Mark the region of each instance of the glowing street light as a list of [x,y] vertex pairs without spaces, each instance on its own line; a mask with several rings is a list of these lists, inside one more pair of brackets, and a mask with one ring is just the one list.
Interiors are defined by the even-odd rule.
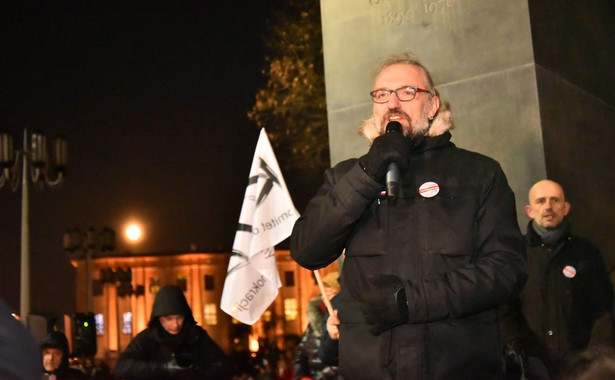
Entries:
[[143,231],[141,227],[137,224],[135,223],[131,223],[126,227],[125,232],[126,237],[130,242],[135,243],[139,242],[142,239],[143,235]]

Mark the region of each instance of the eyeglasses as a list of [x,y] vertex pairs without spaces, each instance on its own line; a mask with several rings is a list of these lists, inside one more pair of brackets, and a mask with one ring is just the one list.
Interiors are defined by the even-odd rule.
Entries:
[[378,89],[370,92],[370,95],[375,103],[381,104],[386,103],[389,101],[392,94],[395,93],[399,101],[404,102],[413,100],[418,92],[432,93],[433,92],[422,88],[410,86],[405,86],[394,90],[382,89]]

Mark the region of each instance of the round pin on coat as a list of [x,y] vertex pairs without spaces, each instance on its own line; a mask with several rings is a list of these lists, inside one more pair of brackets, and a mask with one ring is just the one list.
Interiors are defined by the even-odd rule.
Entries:
[[563,272],[564,276],[568,278],[572,278],[576,276],[577,272],[575,268],[572,266],[569,265],[563,268]]
[[430,198],[436,196],[439,192],[440,187],[437,183],[433,182],[424,182],[419,188],[419,193],[422,197],[426,198]]

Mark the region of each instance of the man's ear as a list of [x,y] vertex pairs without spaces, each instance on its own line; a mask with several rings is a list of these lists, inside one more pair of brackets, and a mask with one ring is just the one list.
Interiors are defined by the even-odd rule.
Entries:
[[434,95],[431,100],[431,109],[429,115],[431,115],[431,118],[435,117],[440,108],[440,100],[439,96],[435,95]]
[[565,209],[564,216],[568,215],[568,212],[569,214],[571,208],[571,204],[569,202],[565,202]]
[[530,205],[526,205],[525,208],[526,215],[531,219],[533,219],[532,213],[532,209]]

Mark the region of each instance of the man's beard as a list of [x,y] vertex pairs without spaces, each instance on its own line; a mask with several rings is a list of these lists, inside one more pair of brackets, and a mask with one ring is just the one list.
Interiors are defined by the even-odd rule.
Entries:
[[412,120],[410,116],[404,112],[400,110],[392,110],[391,112],[387,112],[382,118],[381,125],[386,126],[386,120],[392,115],[398,116],[407,121],[408,127],[404,126],[403,131],[403,136],[413,139],[419,136],[425,136],[429,134],[430,124],[428,116],[428,109],[425,108],[422,113],[421,118],[417,120]]

